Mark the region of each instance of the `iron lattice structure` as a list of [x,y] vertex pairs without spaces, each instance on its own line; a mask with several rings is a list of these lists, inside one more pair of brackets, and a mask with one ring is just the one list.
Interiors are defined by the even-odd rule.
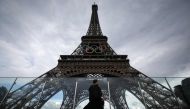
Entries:
[[[127,55],[117,55],[107,42],[107,37],[103,35],[100,26],[97,13],[98,7],[95,3],[92,7],[92,12],[90,24],[87,34],[81,38],[82,40],[81,44],[77,48],[71,55],[61,55],[57,66],[51,70],[21,87],[14,91],[8,94],[5,101],[4,100],[3,107],[6,109],[38,109],[42,107],[50,98],[60,91],[64,94],[62,104],[60,109],[70,109],[76,106],[84,100],[88,98],[88,90],[89,85],[86,84],[89,82],[81,81],[78,86],[76,94],[76,99],[72,99],[75,94],[75,77],[86,77],[95,75],[98,77],[121,77],[118,79],[109,79],[110,85],[110,98],[111,102],[115,109],[128,109],[126,98],[125,100],[125,92],[126,90],[133,94],[137,98],[142,102],[147,109],[179,109],[179,105],[172,92],[172,91],[160,84],[144,74],[132,67],[129,63],[129,59],[127,59]],[[109,94],[108,90],[106,90],[104,82],[102,84],[102,88],[104,95],[108,98]]]

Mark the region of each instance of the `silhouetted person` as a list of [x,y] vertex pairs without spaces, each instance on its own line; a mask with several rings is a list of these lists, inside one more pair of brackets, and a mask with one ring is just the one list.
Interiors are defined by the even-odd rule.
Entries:
[[101,89],[98,84],[98,80],[93,80],[93,84],[90,86],[89,91],[89,103],[83,108],[86,109],[104,109],[104,100],[102,98],[102,93]]
[[190,109],[190,78],[184,78],[186,79],[182,80],[182,85],[178,85],[174,87],[174,93],[176,96],[177,97],[181,100],[182,100],[182,103],[180,103],[182,107],[182,109]]

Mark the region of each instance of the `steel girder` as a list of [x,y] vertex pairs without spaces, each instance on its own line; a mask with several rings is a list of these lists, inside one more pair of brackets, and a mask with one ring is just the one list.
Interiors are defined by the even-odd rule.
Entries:
[[[140,73],[138,76],[132,77],[128,77],[121,79],[119,79],[120,87],[129,91],[130,92],[143,103],[145,107],[150,108],[160,108],[169,109],[173,108],[174,109],[178,109],[180,108],[176,99],[175,98],[175,97],[171,91],[150,78],[145,76],[143,79],[151,80],[151,84],[150,81],[148,85],[147,86],[147,81],[143,81],[141,80],[142,75]],[[118,83],[119,82],[112,80],[109,81],[113,81],[109,83],[113,85],[110,86],[116,86],[118,85],[113,83]],[[118,87],[114,87],[113,89],[117,88]]]
[[[158,109],[156,108],[171,109],[179,109],[179,107],[176,100],[171,91],[157,82],[143,74],[139,72],[133,68],[126,68],[127,71],[131,71],[131,73],[129,72],[123,77],[125,78],[113,78],[109,79],[110,83],[110,85],[111,99],[114,107],[118,109],[127,108],[127,102],[125,98],[125,90],[127,90],[140,100],[148,109],[151,108]],[[16,90],[10,93],[7,98],[5,105],[6,105],[6,109],[23,108],[23,109],[28,108],[37,109],[42,107],[50,98],[61,90],[64,92],[64,95],[62,104],[61,109],[71,109],[73,106],[74,89],[75,85],[75,79],[71,80],[73,79],[68,80],[64,78],[60,79],[61,78],[55,77],[62,71],[58,68],[54,68],[54,69],[39,77],[23,86]],[[88,98],[88,91],[84,89],[85,87],[81,89],[78,89],[76,97],[76,102],[75,106],[77,106],[79,103]],[[119,86],[117,81],[117,80],[119,80]],[[104,95],[108,96],[108,93]],[[52,77],[54,78],[49,78]]]
[[[86,51],[86,49],[85,51],[86,47],[90,47],[94,44],[97,44],[97,41],[93,42],[90,43],[88,42],[83,42],[75,49],[71,55],[85,55]],[[107,42],[103,42],[98,44],[98,48],[103,49],[102,47],[102,46],[99,45],[103,43],[103,45],[105,48],[104,49],[107,49],[105,51],[100,54],[107,55],[118,55],[116,53]]]
[[113,99],[113,102],[115,106],[113,106],[117,109],[128,109],[128,106],[124,95],[125,95],[124,91],[122,90],[125,90],[119,87],[116,88],[116,86],[114,89],[110,89],[111,95],[111,99]]
[[[146,96],[144,95],[142,96],[141,90],[138,85],[138,83],[136,83],[130,80],[128,80],[125,78],[126,79],[121,80],[123,79],[119,79],[120,86],[119,87],[120,88],[121,88],[120,90],[123,91],[123,99],[125,95],[124,94],[126,93],[124,93],[126,90],[132,94],[138,99],[139,99],[139,101],[143,104],[144,104],[145,107],[149,109],[149,108],[153,108],[158,109],[156,108],[160,107],[160,104],[156,104],[155,102],[156,102],[153,98],[153,97],[148,94]],[[113,84],[110,86],[111,90],[114,89],[118,88],[118,86],[115,84],[115,85]],[[118,81],[113,81],[116,82]],[[117,87],[113,87],[116,86],[117,86]],[[121,90],[122,88],[123,90]],[[113,92],[115,92],[114,90]]]
[[62,85],[60,85],[62,81],[56,78],[50,78],[48,73],[45,74],[37,78],[21,87],[14,91],[9,94],[8,95],[6,100],[3,104],[5,107],[5,109],[13,109],[18,108],[22,109],[28,108],[37,109],[43,106],[43,105],[46,102],[62,88]]

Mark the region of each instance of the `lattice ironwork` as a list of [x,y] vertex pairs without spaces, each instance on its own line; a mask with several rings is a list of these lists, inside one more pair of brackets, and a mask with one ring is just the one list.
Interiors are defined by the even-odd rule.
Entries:
[[[115,109],[128,109],[126,98],[125,100],[125,92],[126,90],[133,94],[134,96],[142,102],[147,109],[180,109],[179,105],[172,92],[172,91],[142,73],[134,68],[130,65],[126,55],[117,55],[107,42],[107,37],[102,35],[102,32],[99,23],[97,12],[98,7],[94,4],[92,7],[92,15],[89,28],[86,36],[82,36],[82,42],[76,50],[70,55],[61,55],[58,61],[58,65],[54,68],[46,73],[23,86],[12,92],[8,94],[1,106],[5,109],[38,109],[42,107],[52,96],[61,91],[63,92],[63,101],[60,109],[71,109],[79,104],[79,103],[88,98],[88,92],[89,82],[85,82],[88,80],[83,79],[83,81],[78,82],[78,86],[76,90],[75,84],[77,80],[73,77],[88,77],[90,74],[93,79],[93,76],[102,78],[103,77],[120,77],[118,78],[109,78],[108,81],[110,81],[110,92],[111,96],[110,99]],[[108,91],[106,83],[102,82],[102,89],[105,95],[108,99]],[[76,95],[76,99],[72,98]],[[70,77],[71,79],[66,78]]]
[[93,6],[92,4],[92,12],[91,19],[88,31],[87,32],[86,36],[102,36],[103,35],[101,29],[99,22],[98,13],[97,14],[98,7],[95,3]]

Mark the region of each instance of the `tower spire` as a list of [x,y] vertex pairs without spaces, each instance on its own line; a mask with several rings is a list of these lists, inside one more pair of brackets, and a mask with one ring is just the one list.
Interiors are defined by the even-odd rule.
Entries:
[[86,36],[103,36],[99,22],[98,13],[97,14],[98,8],[97,4],[94,3],[92,6],[92,11],[90,24],[87,32]]

